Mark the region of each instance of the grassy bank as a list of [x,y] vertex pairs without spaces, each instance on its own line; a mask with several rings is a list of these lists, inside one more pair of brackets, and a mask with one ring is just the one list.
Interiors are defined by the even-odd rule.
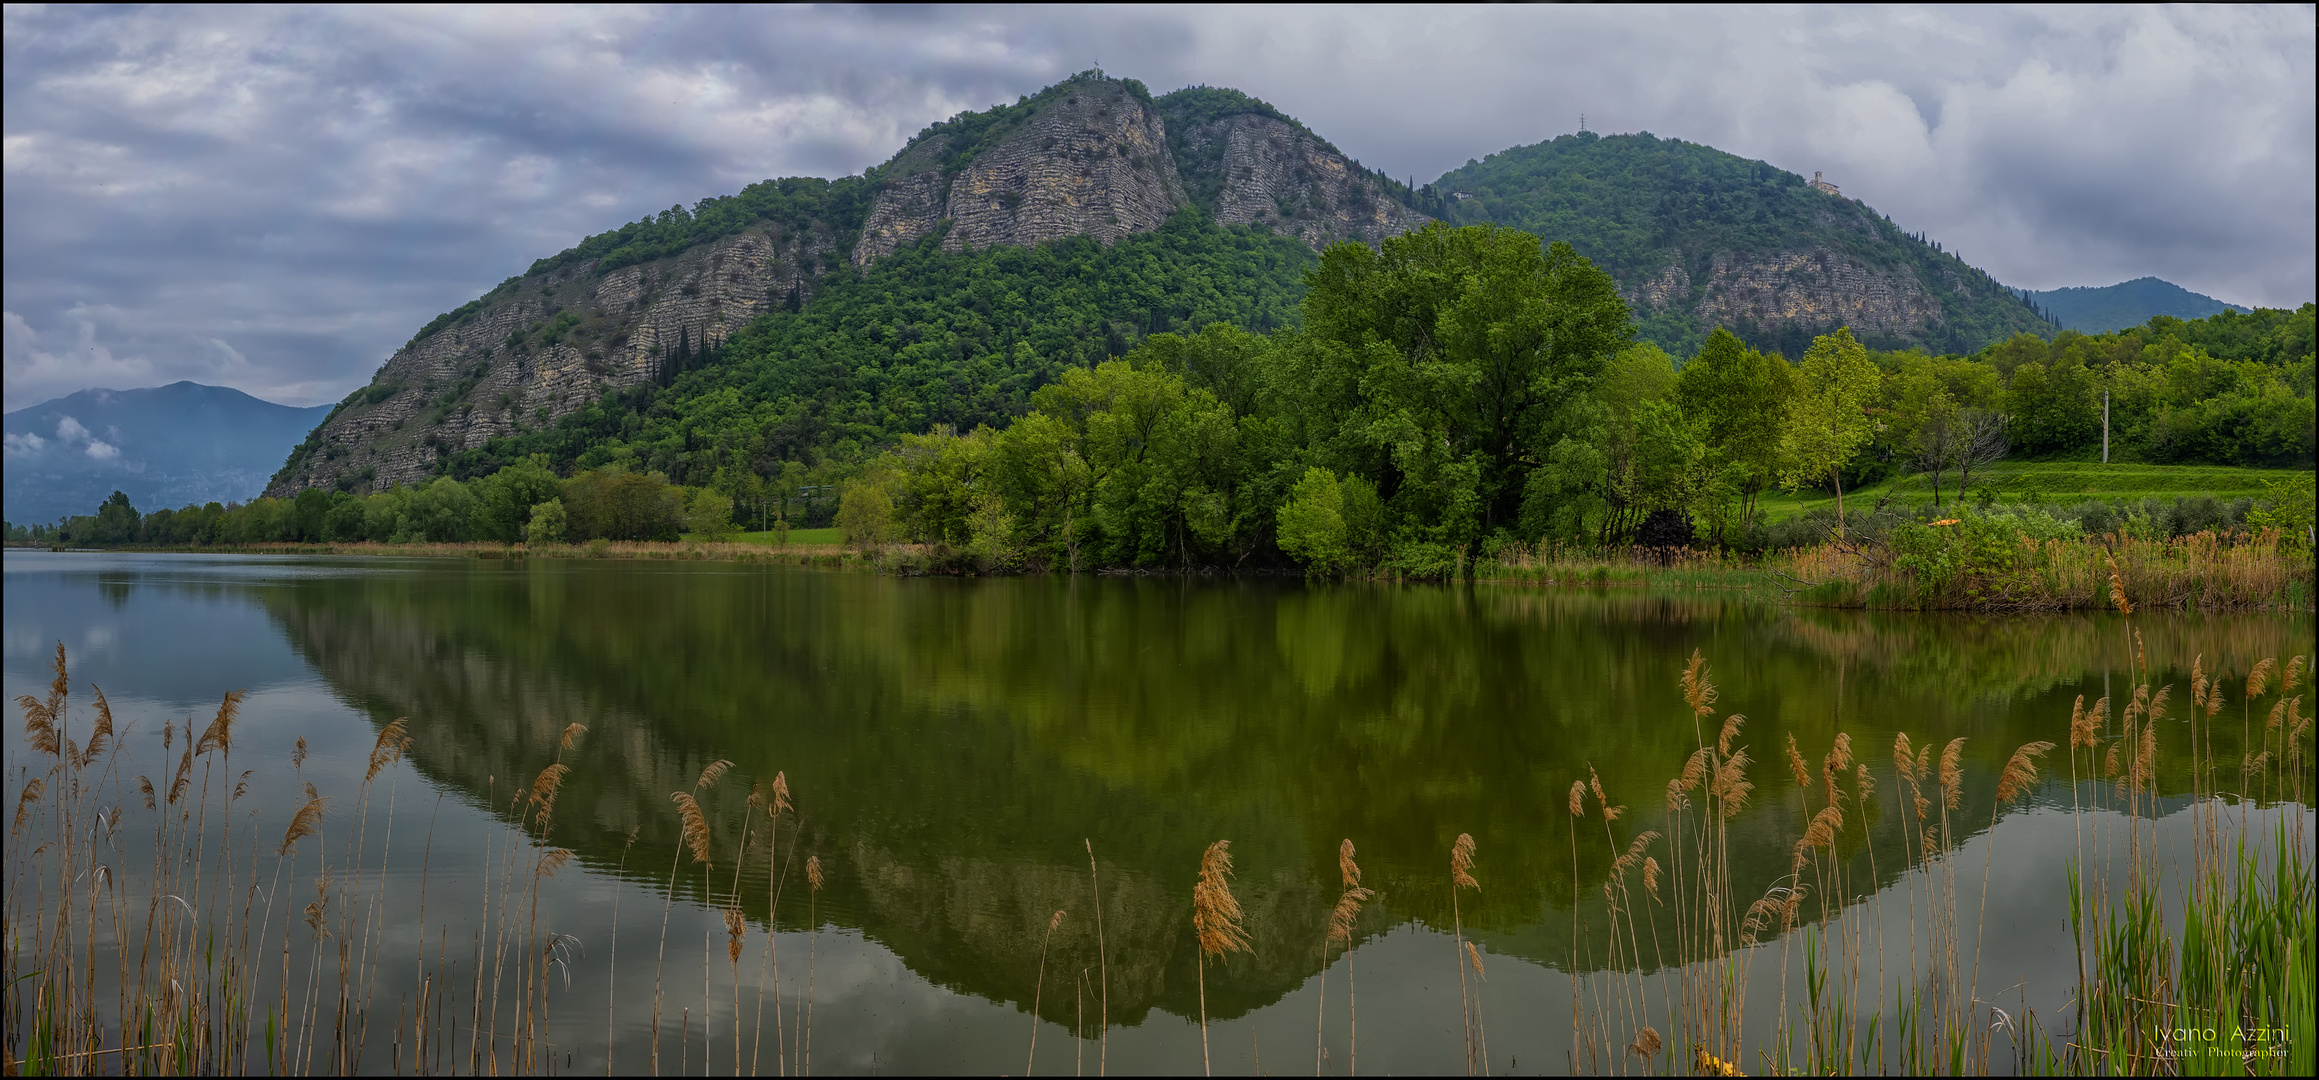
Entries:
[[[2072,504],[2089,501],[2127,501],[2213,498],[2223,501],[2263,498],[2266,484],[2292,478],[2311,484],[2314,475],[2308,470],[2249,468],[2203,465],[2104,464],[2098,461],[2007,461],[1976,471],[1966,502],[1978,504],[1982,492],[2006,504]],[[1883,503],[1892,507],[1930,507],[1934,501],[1931,485],[1920,473],[1894,477],[1844,493],[1847,510],[1857,513]],[[1835,514],[1836,500],[1831,492],[1767,492],[1759,499],[1759,511],[1770,521],[1786,520],[1815,511]],[[1944,508],[1957,503],[1957,477],[1953,471],[1944,477],[1940,494]]]

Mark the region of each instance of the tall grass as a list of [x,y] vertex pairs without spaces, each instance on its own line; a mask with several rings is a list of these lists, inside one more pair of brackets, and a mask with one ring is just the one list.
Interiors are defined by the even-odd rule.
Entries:
[[1220,960],[1229,953],[1250,951],[1250,943],[1241,926],[1243,912],[1229,886],[1232,864],[1229,840],[1218,840],[1209,845],[1204,853],[1193,891],[1193,925],[1197,948],[1197,973],[1204,1074],[1213,1075],[1208,1045],[1204,969],[1211,959]]
[[[2190,820],[2195,855],[2189,868],[2169,868],[2156,850],[2157,747],[2172,688],[2152,685],[2138,633],[2126,643],[2139,682],[2114,729],[2104,699],[2089,709],[2081,696],[2064,725],[2078,859],[2066,870],[2080,965],[2076,1023],[2051,1033],[2031,1010],[2008,1011],[1990,997],[1979,948],[1998,836],[1987,836],[1979,888],[1969,888],[1954,817],[1966,798],[1961,737],[1936,750],[1898,736],[1892,751],[1898,818],[1911,857],[1902,879],[1910,923],[1924,927],[1929,949],[1906,948],[1905,992],[1887,1007],[1869,998],[1889,965],[1879,906],[1855,902],[1840,841],[1849,820],[1873,810],[1877,785],[1868,763],[1853,760],[1850,737],[1838,733],[1816,769],[1792,737],[1785,749],[1799,825],[1789,873],[1741,909],[1731,894],[1727,820],[1749,799],[1747,748],[1732,745],[1744,719],[1733,714],[1711,742],[1702,726],[1717,695],[1697,653],[1680,681],[1697,729],[1698,747],[1668,786],[1669,835],[1641,832],[1621,851],[1607,827],[1615,809],[1592,777],[1571,788],[1573,825],[1592,791],[1614,856],[1604,892],[1611,938],[1609,996],[1575,997],[1574,1054],[1590,1054],[1618,1029],[1635,1032],[1627,1051],[1649,1063],[1663,1041],[1649,1016],[1638,922],[1658,933],[1659,911],[1633,903],[1626,872],[1641,865],[1648,896],[1657,897],[1654,846],[1666,840],[1670,935],[1685,963],[1672,975],[1682,1006],[1670,1010],[1673,1040],[1691,1045],[1694,1069],[1727,1074],[1752,1055],[1765,1071],[1987,1073],[2001,1064],[2014,1072],[2172,1072],[2223,1064],[2241,1075],[2308,1074],[2313,890],[2309,844],[2298,815],[2265,842],[2229,806],[2266,782],[2301,800],[2308,730],[2293,679],[2280,679],[2266,740],[2226,767],[2211,753],[2211,725],[2224,713],[2223,684],[2194,662],[2188,714]],[[1780,935],[1780,995],[1768,1042],[1746,1045],[1737,1021],[1756,944],[1767,932]],[[1991,816],[2038,787],[2040,760],[2063,744],[2038,739],[2013,750],[1996,778]],[[2277,664],[2265,661],[2247,680],[2242,715],[2247,728]],[[2185,872],[2184,911],[2169,914],[2159,882],[2169,872]],[[1793,962],[1801,961],[1803,1001],[1786,1002]],[[2101,829],[2126,829],[2122,843],[2101,844]],[[1816,898],[1817,918],[1799,927],[1800,911]],[[2220,790],[2215,779],[2236,773],[2238,792]],[[2219,1048],[2183,1046],[2203,1034]],[[2129,611],[2120,573],[2115,603]],[[1611,1062],[1587,1056],[1586,1068],[1611,1068]],[[2268,870],[2252,849],[2269,847]]]
[[[565,1053],[550,1040],[553,992],[568,988],[582,943],[555,923],[549,893],[575,853],[553,844],[558,800],[586,727],[566,724],[537,775],[486,797],[513,825],[480,845],[472,939],[455,959],[447,927],[427,921],[442,899],[429,885],[433,826],[419,858],[417,896],[406,896],[390,871],[402,761],[412,742],[408,720],[396,719],[377,732],[353,791],[342,804],[306,780],[307,742],[298,738],[291,757],[281,836],[260,837],[247,752],[236,745],[243,694],[226,694],[208,725],[165,723],[156,732],[163,772],[130,777],[126,741],[101,690],[85,705],[74,700],[64,649],[58,646],[46,695],[19,697],[30,757],[17,764],[0,921],[0,1064],[7,1074],[326,1072],[541,1073],[559,1070]],[[710,1060],[716,1012],[732,1017],[732,1069],[741,1072],[739,962],[747,932],[740,876],[725,895],[701,888],[726,925],[721,951],[730,977],[725,1002],[683,1006],[702,1015],[703,1061]],[[711,870],[707,817],[696,801],[730,765],[719,761],[677,798],[682,857]],[[752,799],[774,830],[792,809],[784,776]],[[412,986],[392,1001],[380,992],[387,963],[415,963]],[[656,976],[655,1021],[664,994]]]
[[2119,534],[2072,538],[1976,537],[1935,544],[1964,521],[1944,521],[1931,526],[1904,524],[1889,534],[1873,534],[1750,555],[1685,549],[1588,550],[1511,545],[1473,566],[1476,581],[1554,587],[1637,587],[1735,592],[1773,602],[1827,607],[1913,610],[2090,611],[2111,607],[2109,572],[2117,568],[2127,589],[2150,607],[2187,610],[2310,610],[2314,600],[2314,569],[2309,554],[2274,530],[2205,531],[2168,539]]
[[[2103,576],[2128,684],[2117,701],[2076,699],[2051,734],[2008,750],[1986,787],[1969,782],[1964,736],[1939,743],[1897,735],[1887,755],[1841,731],[1811,747],[1792,736],[1777,751],[1788,777],[1759,786],[1745,715],[1724,712],[1704,655],[1695,651],[1675,680],[1693,743],[1664,786],[1664,824],[1641,830],[1592,768],[1569,786],[1566,838],[1572,875],[1571,1064],[1574,1071],[2029,1073],[2311,1074],[2315,888],[2304,814],[2258,826],[2251,805],[2308,802],[2313,721],[2306,713],[2307,657],[2263,661],[2230,681],[2195,654],[2186,688],[2157,681],[2123,558]],[[300,739],[284,791],[256,791],[236,732],[244,698],[225,694],[210,721],[159,725],[160,775],[128,776],[127,740],[101,690],[76,703],[60,646],[46,695],[19,698],[29,753],[12,782],[0,995],[0,1064],[29,1073],[325,1072],[540,1073],[563,1067],[550,1008],[582,955],[549,901],[574,853],[555,845],[557,805],[587,729],[567,724],[537,774],[486,794],[512,825],[481,846],[473,940],[456,945],[428,922],[431,824],[414,898],[388,873],[409,723],[384,724],[342,804],[308,782]],[[766,933],[754,1021],[743,1016],[744,906],[757,886],[773,920],[803,835],[784,774],[751,788],[736,832],[719,848],[704,801],[732,767],[720,759],[669,798],[679,841],[665,883],[647,1062],[659,1072],[665,1009],[678,1008],[678,1063],[688,1069],[697,1012],[703,1068],[759,1073],[767,980],[773,995],[774,1072],[810,1073],[819,900],[831,872],[818,853],[802,859],[810,906],[807,978],[786,1012],[772,934]],[[2070,1007],[2048,1016],[2006,998],[2013,975],[1983,949],[2001,830],[1981,836],[1982,872],[1974,882],[1963,828],[2066,781],[2074,856],[2064,868],[2077,989]],[[1204,969],[1252,946],[1233,888],[1229,841],[1206,847],[1190,897],[1204,1068],[1211,1069]],[[1449,846],[1449,899],[1461,999],[1462,1055],[1468,1071],[1493,1071],[1483,1018],[1484,956],[1462,921],[1467,890],[1478,892],[1475,840],[1461,832]],[[1358,1072],[1352,960],[1361,909],[1372,900],[1348,838],[1339,845],[1340,894],[1325,920],[1316,1013],[1316,1073],[1326,1068],[1328,970],[1345,960],[1349,1064]],[[705,931],[699,1001],[669,980],[673,899],[692,885],[697,866],[700,905],[723,923]],[[1099,871],[1089,842],[1099,986],[1075,976],[1075,1049],[1103,1045],[1109,981]],[[1749,810],[1757,841],[1768,824],[1787,837],[1785,871],[1760,892],[1736,886],[1733,821]],[[1607,859],[1600,922],[1579,917],[1581,857]],[[1898,831],[1900,864],[1880,873],[1868,827],[1880,816]],[[1039,949],[1027,1070],[1034,1057],[1056,909]],[[386,963],[416,963],[413,989],[394,1001],[379,991]],[[2188,856],[2177,859],[2159,833],[2162,812],[2188,826]],[[284,831],[261,835],[252,806],[279,799]],[[1906,912],[1898,947],[1885,924]],[[744,1062],[744,1024],[758,1035]]]
[[2164,540],[2117,533],[2085,538],[1965,537],[1945,545],[1922,542],[1927,533],[1972,524],[1939,522],[1931,526],[1902,526],[1902,544],[1873,541],[1822,544],[1767,561],[1767,568],[1788,578],[1797,602],[1826,606],[1922,610],[2091,611],[2114,607],[2112,576],[2145,607],[2186,610],[2311,610],[2315,570],[2308,551],[2273,529],[2198,533]]

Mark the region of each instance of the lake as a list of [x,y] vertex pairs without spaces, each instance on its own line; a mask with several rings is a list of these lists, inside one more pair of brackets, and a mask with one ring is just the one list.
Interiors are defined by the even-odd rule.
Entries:
[[[1463,1069],[1469,1002],[1493,1072],[1530,1073],[1639,1067],[1620,1047],[1645,1020],[1666,1032],[1683,945],[1660,905],[1616,858],[1642,831],[1674,832],[1666,785],[1735,712],[1756,791],[1728,824],[1730,893],[1745,902],[1795,883],[1795,844],[1823,799],[1820,767],[1840,731],[1874,779],[1814,878],[1878,936],[1864,1010],[1927,978],[1912,966],[1922,879],[1891,745],[1961,746],[1962,796],[1951,817],[1978,998],[2063,1031],[2077,979],[2064,869],[2086,842],[2064,750],[2047,755],[2036,787],[1994,813],[2000,771],[2022,743],[2066,740],[2073,702],[2130,693],[2136,631],[2158,682],[2186,695],[2194,657],[2226,679],[2228,722],[2255,661],[2312,651],[2309,614],[1978,617],[1790,609],[1703,592],[1322,584],[1279,578],[912,578],[683,561],[217,557],[8,551],[5,557],[5,693],[43,695],[58,642],[69,655],[76,732],[97,686],[125,733],[99,802],[129,807],[106,864],[131,883],[153,863],[136,777],[170,775],[185,745],[161,746],[164,723],[207,725],[227,690],[249,692],[205,803],[249,769],[230,844],[250,842],[266,951],[291,927],[290,999],[305,993],[314,934],[291,910],[314,899],[321,865],[337,868],[322,921],[353,917],[371,1015],[360,1070],[417,1069],[423,1053],[397,1023],[425,990],[454,1041],[423,1051],[426,1066],[466,1072],[472,1045],[534,1024],[563,1072],[651,1069],[657,966],[660,1071],[777,1071],[808,1042],[818,1072],[1181,1072],[1202,1067],[1201,1009],[1217,1072],[1351,1069],[1381,1073]],[[1250,951],[1198,966],[1190,899],[1204,848],[1228,839]],[[2187,720],[2162,721],[2147,843],[2186,852]],[[1750,946],[1749,1039],[1768,1038],[1782,986],[1802,995],[1803,925]],[[1325,946],[1347,838],[1373,896],[1352,924],[1349,956]],[[574,854],[552,877],[535,873],[533,782],[554,761],[568,765],[543,842]],[[309,784],[332,801],[274,882],[274,850]],[[1709,717],[1695,719],[1678,681],[1696,651],[1720,692]],[[380,731],[407,717],[408,754],[361,788]],[[750,796],[779,773],[795,803],[771,834]],[[46,762],[9,726],[8,799]],[[1573,781],[1595,782],[1622,817],[1570,815]],[[708,863],[686,846],[678,794],[698,795]],[[2250,821],[2309,825],[2308,806],[2257,799]],[[2238,763],[2240,724],[2217,723],[2198,752]],[[1471,835],[1475,887],[1451,892],[1451,847]],[[512,1002],[528,977],[534,1011],[473,1012],[477,993]],[[1573,1035],[1573,994],[1606,1045]],[[1813,774],[1798,785],[1785,760],[1791,735]],[[765,936],[777,884],[776,991]],[[1611,978],[1613,901],[1623,969]],[[743,915],[737,958],[723,909]]]

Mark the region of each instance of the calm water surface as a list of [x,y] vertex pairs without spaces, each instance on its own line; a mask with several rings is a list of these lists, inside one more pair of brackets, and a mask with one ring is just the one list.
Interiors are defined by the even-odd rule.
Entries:
[[[1145,579],[913,580],[708,563],[213,558],[8,552],[5,559],[5,693],[42,693],[55,644],[68,648],[76,703],[100,686],[125,724],[123,775],[163,772],[160,724],[209,717],[225,690],[250,691],[232,765],[251,769],[255,833],[279,836],[301,779],[336,797],[321,844],[289,876],[339,861],[359,822],[351,797],[380,728],[407,716],[414,747],[373,798],[367,841],[389,925],[378,1007],[406,999],[424,968],[471,980],[484,895],[517,833],[509,797],[558,756],[557,733],[581,722],[550,838],[579,859],[542,889],[542,920],[575,944],[549,996],[549,1033],[572,1072],[649,1066],[652,978],[671,866],[681,867],[667,934],[661,1069],[701,1071],[704,998],[710,1071],[733,1070],[733,976],[740,977],[741,1064],[772,1073],[810,979],[812,1067],[825,1072],[1022,1072],[1038,1027],[1035,1072],[1179,1072],[1201,1064],[1189,891],[1204,845],[1229,838],[1254,951],[1208,969],[1209,1043],[1218,1071],[1301,1071],[1313,1064],[1325,918],[1338,892],[1337,843],[1352,838],[1377,899],[1361,916],[1355,950],[1329,966],[1325,1072],[1347,1071],[1346,973],[1357,979],[1360,1067],[1377,1073],[1458,1071],[1463,1065],[1446,862],[1455,835],[1475,837],[1480,889],[1456,913],[1489,965],[1480,993],[1493,1069],[1525,1073],[1569,1070],[1571,973],[1601,968],[1601,891],[1613,854],[1594,817],[1573,838],[1564,798],[1591,769],[1626,815],[1614,841],[1666,826],[1662,791],[1698,738],[1676,683],[1687,656],[1702,653],[1758,764],[1756,805],[1733,823],[1741,896],[1778,884],[1806,810],[1782,762],[1790,733],[1814,762],[1841,730],[1878,771],[1883,803],[1845,837],[1855,895],[1886,906],[1895,962],[1909,939],[1891,738],[1968,739],[1964,861],[1992,867],[1982,989],[2060,1016],[2075,985],[2062,871],[2073,849],[2066,774],[1988,829],[1996,769],[2020,743],[2064,739],[2072,698],[2126,692],[2123,620],[2110,616],[1979,618],[1780,610],[1717,598],[1482,587],[1309,586],[1294,581]],[[2138,617],[2160,679],[2186,685],[2192,655],[2238,679],[2257,658],[2311,652],[2308,615]],[[790,869],[777,917],[782,1033],[757,1018],[770,878],[760,815],[735,875],[748,791],[783,771],[799,812],[777,837]],[[719,758],[735,766],[705,797],[717,860],[712,874],[681,858],[672,795]],[[1109,982],[1109,1045],[1074,1040],[1104,1011],[1088,846],[1100,875]],[[720,905],[736,886],[751,925],[743,959],[729,966]],[[20,729],[7,734],[10,798],[28,759]],[[827,870],[818,895],[800,882],[808,854]],[[363,1068],[394,1067],[383,1048]]]

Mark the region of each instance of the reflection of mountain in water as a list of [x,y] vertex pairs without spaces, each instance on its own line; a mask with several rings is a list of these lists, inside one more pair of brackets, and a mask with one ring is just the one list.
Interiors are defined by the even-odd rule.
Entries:
[[[1657,827],[1665,783],[1697,742],[1673,683],[1694,647],[1716,664],[1725,710],[1748,712],[1759,807],[1734,822],[1737,887],[1749,896],[1785,873],[1802,803],[1778,761],[1791,731],[1815,762],[1840,726],[1885,773],[1895,722],[1920,740],[1966,735],[1975,779],[1966,806],[1990,805],[1983,783],[2013,746],[2063,729],[2070,695],[2098,687],[2115,626],[2091,619],[1975,621],[1784,612],[1707,602],[1511,591],[1050,580],[952,582],[646,564],[463,563],[267,590],[264,599],[293,642],[340,691],[379,719],[410,715],[416,765],[453,790],[503,804],[551,759],[563,724],[588,724],[560,801],[555,839],[601,869],[624,863],[632,875],[664,874],[678,839],[670,797],[717,757],[738,765],[709,801],[720,859],[712,889],[726,893],[748,785],[786,770],[803,816],[804,845],[834,870],[819,911],[880,941],[929,979],[992,999],[1028,1002],[1047,917],[1065,909],[1048,974],[1097,965],[1084,837],[1100,856],[1115,1021],[1194,1008],[1188,891],[1202,846],[1232,838],[1256,953],[1210,974],[1209,1012],[1229,1016],[1280,998],[1316,969],[1339,837],[1352,836],[1380,898],[1365,931],[1405,918],[1447,925],[1447,842],[1462,830],[1480,840],[1483,895],[1464,899],[1463,918],[1497,949],[1560,965],[1569,955],[1569,904],[1595,905],[1612,856],[1598,820],[1585,823],[1573,880],[1564,792],[1592,766],[1613,798],[1634,808],[1615,841]],[[2192,630],[2224,667],[2295,638],[2281,620],[2214,620],[2204,626],[2147,625],[2154,659]],[[762,915],[769,864],[759,847],[744,861],[746,903]],[[1898,851],[1896,803],[1866,815],[1880,851]],[[791,870],[781,921],[802,926],[804,897]],[[1857,826],[1842,845],[1870,881]],[[1068,1020],[1071,995],[1048,994],[1049,1017]]]

